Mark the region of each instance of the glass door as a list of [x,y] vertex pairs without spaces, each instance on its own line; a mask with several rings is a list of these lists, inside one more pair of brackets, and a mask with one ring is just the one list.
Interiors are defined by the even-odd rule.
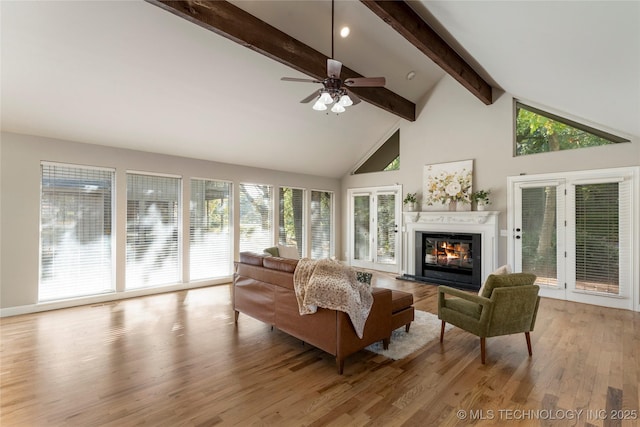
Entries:
[[354,266],[392,272],[399,272],[400,243],[399,222],[401,214],[400,186],[379,188],[350,190],[351,209],[350,234],[351,247],[350,256],[350,263]]
[[519,272],[534,273],[537,277],[536,284],[541,286],[540,295],[558,298],[565,298],[566,293],[564,271],[566,251],[564,237],[565,233],[564,184],[562,180],[548,182],[524,182],[515,184],[515,202],[514,223],[512,229],[514,265],[514,271]]
[[508,215],[510,238],[508,242],[509,261],[517,272],[528,272],[536,274],[542,296],[617,308],[634,309],[634,265],[638,265],[638,256],[634,244],[634,230],[640,213],[633,207],[638,193],[637,187],[639,168],[620,168],[615,169],[592,171],[581,171],[533,176],[522,176],[509,178],[509,206],[513,206]]

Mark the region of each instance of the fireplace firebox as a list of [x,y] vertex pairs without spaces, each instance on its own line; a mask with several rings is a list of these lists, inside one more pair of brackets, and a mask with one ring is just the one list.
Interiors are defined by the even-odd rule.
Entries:
[[431,232],[415,231],[415,260],[416,264],[415,273],[416,279],[438,284],[442,284],[469,289],[479,290],[481,282],[481,234],[464,233]]

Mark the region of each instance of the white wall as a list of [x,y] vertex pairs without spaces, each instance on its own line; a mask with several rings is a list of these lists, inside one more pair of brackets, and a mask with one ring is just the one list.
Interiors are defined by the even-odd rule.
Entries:
[[[14,314],[42,309],[43,305],[37,306],[38,289],[39,247],[40,161],[47,161],[104,167],[116,168],[116,221],[122,224],[126,219],[126,170],[155,172],[180,175],[186,180],[192,177],[226,180],[234,182],[235,224],[239,222],[237,187],[240,182],[272,185],[274,189],[283,186],[331,191],[335,193],[335,213],[341,212],[340,182],[336,179],[289,173],[136,151],[2,132],[0,142],[0,231],[1,235],[0,256],[0,306],[4,313]],[[117,283],[124,283],[124,250],[119,250],[116,261]],[[336,214],[335,224],[336,236],[336,254],[340,253],[340,216]],[[116,246],[124,249],[124,227],[116,227]],[[189,284],[179,284],[165,289],[186,288]],[[93,301],[86,299],[65,305]],[[278,224],[277,211],[274,216],[274,223]],[[236,230],[236,260],[238,234]],[[62,305],[47,305],[53,309]],[[146,290],[153,293],[158,290]],[[126,296],[135,296],[131,292]]]
[[[345,176],[342,181],[343,206],[348,207],[347,189],[400,183],[403,187],[403,196],[408,192],[417,192],[421,202],[423,171],[424,165],[436,163],[474,159],[473,189],[491,189],[491,204],[488,209],[501,211],[499,229],[506,229],[507,196],[506,192],[508,176],[640,165],[640,137],[627,137],[632,142],[605,146],[517,157],[513,157],[513,94],[502,94],[491,106],[486,106],[450,77],[446,75],[422,102],[417,120],[413,123],[402,121],[400,127],[400,171],[394,171]],[[506,237],[500,237],[499,262],[506,263]],[[343,235],[341,257],[346,258],[348,236]],[[342,214],[342,228],[346,234],[348,227],[347,211]]]

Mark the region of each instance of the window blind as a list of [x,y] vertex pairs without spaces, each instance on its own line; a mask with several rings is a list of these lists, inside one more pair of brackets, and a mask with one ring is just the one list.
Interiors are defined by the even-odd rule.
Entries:
[[174,177],[146,175],[134,173],[127,173],[127,225],[126,248],[126,289],[133,289],[156,286],[180,282],[179,244],[180,234],[179,220],[181,179]]
[[311,232],[311,259],[331,258],[334,254],[333,227],[332,216],[333,218],[333,193],[325,191],[311,191],[311,204],[310,208]]
[[249,184],[240,184],[239,188],[240,206],[240,234],[239,251],[250,251],[262,253],[264,249],[273,246],[273,218],[272,195],[272,187],[267,185]]
[[305,191],[301,189],[282,187],[279,190],[279,243],[285,245],[297,247],[298,255],[302,258],[305,238],[305,224],[304,217]]
[[231,252],[232,244],[232,229],[230,225],[231,213],[231,183],[209,180],[191,179],[190,211],[190,281],[232,275],[232,256]]
[[113,193],[114,171],[109,170],[43,163],[41,167],[40,240],[39,289],[38,301],[48,301],[114,292],[112,253],[113,206]]
[[536,283],[551,286],[558,286],[557,257],[557,240],[556,236],[557,224],[557,188],[553,186],[522,188],[522,271],[535,274],[537,278]]
[[382,263],[395,263],[396,259],[396,231],[395,208],[395,194],[378,194],[377,199],[377,262]]
[[575,234],[576,246],[576,289],[617,295],[620,291],[619,279],[620,275],[620,202],[619,182],[581,185],[575,185]]

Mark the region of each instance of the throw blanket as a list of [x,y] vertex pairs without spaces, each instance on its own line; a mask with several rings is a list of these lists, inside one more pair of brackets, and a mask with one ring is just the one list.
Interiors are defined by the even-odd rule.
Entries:
[[369,285],[357,281],[355,270],[332,259],[312,260],[304,257],[298,263],[294,273],[294,287],[300,314],[303,315],[315,313],[319,307],[345,312],[349,317],[359,338],[362,338],[365,324],[373,304],[373,298]]

